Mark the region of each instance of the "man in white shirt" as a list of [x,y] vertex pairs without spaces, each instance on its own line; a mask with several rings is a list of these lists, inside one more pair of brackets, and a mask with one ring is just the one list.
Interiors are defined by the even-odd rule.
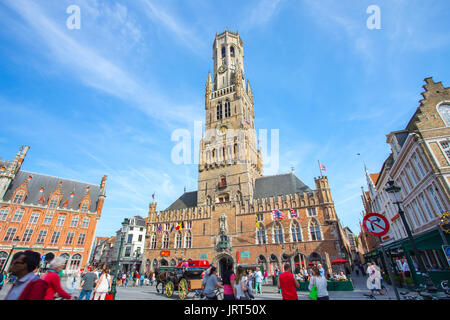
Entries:
[[411,274],[408,262],[407,262],[406,258],[404,258],[402,268],[405,275],[405,277],[410,277],[411,275]]

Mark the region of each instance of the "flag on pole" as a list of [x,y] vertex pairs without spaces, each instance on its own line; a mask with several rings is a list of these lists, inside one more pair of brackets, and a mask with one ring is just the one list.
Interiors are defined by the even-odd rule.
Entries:
[[154,200],[155,193],[152,194],[152,199]]
[[274,219],[278,219],[282,220],[284,217],[283,213],[277,209],[273,209],[275,210],[271,210],[273,211],[273,215]]
[[172,232],[174,228],[174,224],[172,224],[170,231],[171,232]]
[[258,217],[255,213],[256,223],[256,228],[259,229],[259,224]]
[[182,222],[178,223],[178,224],[175,228],[176,230],[180,230],[183,229],[184,225],[183,222]]
[[162,225],[160,224],[157,228],[157,234],[161,234],[162,232]]
[[291,213],[291,217],[294,218],[298,218],[298,216],[297,212],[293,209],[292,208],[290,209]]
[[325,171],[326,171],[326,166],[325,166],[319,162],[320,170]]

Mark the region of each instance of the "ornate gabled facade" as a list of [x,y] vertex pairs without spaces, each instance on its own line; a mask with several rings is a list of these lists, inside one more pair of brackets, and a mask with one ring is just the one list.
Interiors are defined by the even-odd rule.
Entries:
[[5,263],[14,239],[18,239],[17,249],[31,249],[44,254],[52,252],[57,256],[63,256],[68,262],[66,270],[76,270],[88,264],[97,223],[100,218],[106,194],[106,175],[102,179],[100,185],[96,185],[29,172],[21,170],[21,166],[30,147],[26,146],[19,151],[13,161],[9,162],[0,160],[0,266]]
[[[205,125],[206,133],[200,143],[200,152],[198,172],[198,190],[185,193],[165,210],[158,212],[156,202],[150,203],[147,224],[147,233],[144,257],[146,272],[161,265],[175,265],[182,259],[204,259],[216,264],[220,271],[226,262],[230,261],[251,267],[259,265],[271,273],[287,262],[297,267],[319,262],[331,269],[330,260],[350,256],[343,242],[344,233],[336,215],[327,177],[315,177],[315,190],[311,189],[293,173],[264,176],[261,150],[257,147],[254,123],[254,101],[250,83],[245,81],[243,42],[238,34],[227,31],[217,34],[213,45],[214,79],[208,73],[205,91]],[[276,209],[284,213],[284,220],[275,219],[272,212]],[[299,216],[292,216],[291,210]]]

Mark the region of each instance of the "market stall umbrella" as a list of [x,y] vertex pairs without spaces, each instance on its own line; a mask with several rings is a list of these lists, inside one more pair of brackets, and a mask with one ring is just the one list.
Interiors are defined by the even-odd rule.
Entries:
[[338,259],[333,260],[331,263],[334,264],[343,264],[348,263],[348,260],[338,258]]

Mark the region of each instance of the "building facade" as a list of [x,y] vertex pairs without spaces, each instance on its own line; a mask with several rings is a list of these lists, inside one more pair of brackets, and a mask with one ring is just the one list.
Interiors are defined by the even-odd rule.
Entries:
[[373,189],[372,196],[371,210],[385,215],[391,225],[388,239],[383,243],[393,255],[406,256],[411,265],[413,260],[417,261],[417,257],[411,251],[408,243],[406,230],[399,215],[397,205],[393,203],[385,190],[387,182],[393,180],[401,189],[401,205],[410,228],[426,268],[437,272],[450,270],[450,267],[443,253],[442,245],[448,243],[449,236],[443,233],[440,227],[440,220],[444,212],[449,211],[450,153],[450,88],[445,88],[441,82],[435,83],[432,78],[425,78],[423,97],[419,106],[407,125],[405,129],[388,133],[386,141],[391,146],[391,153],[384,163],[376,183],[368,178],[369,192]]
[[[158,212],[156,202],[150,203],[147,224],[147,236],[144,257],[146,270],[151,270],[161,265],[175,265],[183,259],[205,259],[218,266],[220,272],[228,260],[251,268],[258,265],[271,274],[286,262],[297,267],[320,263],[331,269],[330,259],[347,257],[349,253],[343,242],[344,233],[336,214],[327,177],[315,177],[315,189],[311,189],[293,173],[264,176],[261,152],[256,143],[253,94],[249,82],[245,83],[243,42],[238,33],[227,31],[217,34],[213,45],[214,79],[208,74],[205,93],[205,134],[199,145],[198,190],[185,193],[165,210]],[[275,218],[273,210],[278,210],[284,214],[283,220]]]
[[129,219],[129,225],[117,231],[115,239],[114,248],[112,251],[111,267],[115,268],[116,262],[117,264],[118,251],[120,247],[121,240],[123,235],[124,239],[120,264],[122,272],[135,271],[142,272],[142,262],[145,244],[146,228],[146,222],[144,218],[140,216],[135,216],[130,218]]
[[13,246],[13,240],[18,240],[15,250],[24,250],[29,249],[40,252],[41,255],[51,252],[66,259],[68,271],[77,270],[88,264],[97,223],[100,218],[106,194],[106,175],[101,180],[100,186],[21,170],[21,166],[30,147],[21,148],[12,162],[0,160],[0,264],[4,264]]

